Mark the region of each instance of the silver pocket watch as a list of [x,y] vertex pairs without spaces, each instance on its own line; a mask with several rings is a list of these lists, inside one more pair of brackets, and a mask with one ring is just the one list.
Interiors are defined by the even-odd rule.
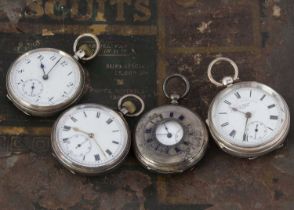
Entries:
[[[44,117],[52,115],[62,110],[71,105],[75,102],[82,96],[86,89],[86,72],[78,61],[88,61],[94,58],[97,54],[100,48],[100,43],[97,37],[92,34],[82,34],[75,40],[73,48],[74,56],[72,56],[60,50],[52,48],[39,48],[28,52],[22,55],[13,62],[8,71],[6,78],[7,97],[11,100],[16,107],[25,113],[29,115]],[[88,39],[93,39],[95,43],[95,49],[91,49],[87,44],[80,45],[81,39]]]
[[54,155],[62,165],[72,172],[87,175],[96,175],[107,172],[115,168],[121,164],[127,155],[129,151],[131,143],[131,138],[129,128],[123,116],[123,115],[131,117],[139,116],[144,110],[145,105],[143,101],[138,95],[129,94],[124,96],[119,100],[118,105],[119,113],[105,106],[96,104],[83,104],[75,106],[64,112],[57,120],[53,127],[51,138],[51,142]]
[[[208,134],[205,125],[201,120],[199,116],[183,106],[178,105],[178,100],[184,97],[188,94],[190,87],[188,80],[183,76],[179,74],[175,74],[166,78],[163,87],[164,95],[171,100],[171,104],[158,107],[145,114],[139,121],[136,127],[135,132],[134,146],[135,154],[138,159],[146,168],[159,173],[180,173],[193,166],[202,158],[206,150],[208,143]],[[175,78],[183,80],[186,86],[186,90],[182,96],[177,93],[169,94],[167,90],[167,85],[172,78]]]
[[[211,133],[217,144],[220,148],[226,152],[235,156],[246,158],[252,158],[260,156],[278,148],[282,146],[285,139],[288,133],[290,125],[290,115],[288,106],[282,96],[268,86],[254,81],[233,83],[238,79],[239,70],[235,62],[228,58],[220,57],[212,61],[208,68],[208,77],[211,82],[218,87],[225,87],[213,100],[209,109],[207,123]],[[229,62],[233,67],[236,74],[232,77],[226,77],[220,82],[216,81],[212,75],[212,69],[218,62]]]

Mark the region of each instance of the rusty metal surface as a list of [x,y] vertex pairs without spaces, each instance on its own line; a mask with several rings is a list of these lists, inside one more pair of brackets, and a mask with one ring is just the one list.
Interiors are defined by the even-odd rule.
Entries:
[[[30,49],[44,46],[59,48],[71,54],[72,42],[79,33],[93,32],[102,39],[103,49],[96,60],[84,66],[89,70],[92,82],[90,91],[80,102],[95,102],[105,104],[114,108],[117,98],[124,93],[134,92],[142,96],[148,105],[147,109],[166,102],[161,91],[161,82],[168,73],[179,72],[187,76],[191,83],[192,91],[183,103],[201,115],[205,120],[209,103],[219,90],[209,83],[206,74],[206,69],[211,59],[218,55],[229,56],[239,64],[241,80],[256,80],[270,85],[284,96],[290,107],[294,111],[294,91],[292,87],[294,76],[293,66],[294,62],[294,2],[290,0],[118,0],[91,0],[87,1],[73,0],[0,0],[0,166],[0,208],[12,210],[33,209],[41,210],[48,209],[82,209],[121,210],[134,209],[147,210],[182,209],[186,210],[219,209],[245,210],[250,209],[294,209],[294,133],[292,125],[285,147],[268,155],[251,161],[234,158],[219,150],[211,140],[207,154],[194,170],[178,175],[163,176],[151,173],[142,168],[131,153],[122,167],[110,174],[89,178],[73,175],[63,168],[51,155],[49,138],[51,126],[56,117],[42,120],[25,116],[13,107],[5,96],[5,74],[11,62],[19,55]],[[132,126],[136,121],[130,121]]]

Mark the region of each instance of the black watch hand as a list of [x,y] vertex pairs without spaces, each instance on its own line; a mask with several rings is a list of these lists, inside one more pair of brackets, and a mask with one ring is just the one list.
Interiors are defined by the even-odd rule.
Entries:
[[89,140],[84,140],[84,141],[76,146],[76,149],[80,147]]
[[59,59],[48,72],[47,74],[44,74],[43,79],[46,80],[50,77],[48,76],[49,74],[61,60],[63,57],[64,56],[60,57]]
[[255,130],[255,140],[257,135],[257,134],[259,130],[258,129],[258,125],[257,123]]
[[164,126],[166,131],[169,133],[170,133],[168,129],[168,128],[164,122],[163,124]]
[[246,115],[246,121],[244,131],[243,137],[243,141],[247,141],[248,139],[248,134],[247,136],[246,131],[249,119],[253,116],[252,115],[250,112],[247,112]]
[[31,95],[33,95],[33,92],[35,88],[35,84],[33,83],[31,87]]
[[[167,131],[169,135],[171,134],[168,129],[168,128],[164,122],[163,124],[164,126],[166,131]],[[159,116],[161,119],[162,121],[164,119],[162,115],[160,114]]]
[[48,75],[46,75],[45,71],[45,67],[43,63],[41,62],[40,66],[43,72],[43,78],[44,80],[48,79]]

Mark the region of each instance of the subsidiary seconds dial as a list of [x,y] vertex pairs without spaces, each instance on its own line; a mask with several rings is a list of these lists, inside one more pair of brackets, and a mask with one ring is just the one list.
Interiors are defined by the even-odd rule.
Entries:
[[43,85],[41,81],[34,79],[30,79],[28,80],[23,82],[22,86],[23,94],[27,95],[29,97],[36,97],[38,100],[40,95],[43,91]]

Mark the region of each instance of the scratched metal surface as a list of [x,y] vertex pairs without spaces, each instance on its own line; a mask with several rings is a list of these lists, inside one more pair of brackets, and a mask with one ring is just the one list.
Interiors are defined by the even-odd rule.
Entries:
[[[19,55],[30,49],[45,46],[58,48],[71,53],[73,39],[80,33],[93,32],[99,36],[103,44],[103,49],[96,60],[85,65],[91,76],[91,90],[80,102],[95,102],[105,104],[114,108],[117,98],[124,93],[133,92],[140,94],[148,104],[147,109],[166,102],[161,91],[161,82],[166,75],[173,72],[179,72],[189,77],[193,90],[182,103],[201,115],[205,119],[209,104],[213,97],[219,90],[209,83],[206,77],[206,69],[209,62],[217,55],[229,56],[239,64],[241,80],[256,80],[271,85],[284,96],[293,111],[294,91],[292,87],[294,76],[293,66],[294,62],[294,2],[290,0],[100,0],[81,1],[77,0],[13,0],[0,0],[0,157],[0,209],[41,209],[116,209],[120,210],[134,209],[147,210],[182,209],[186,210],[219,209],[245,210],[250,209],[294,209],[294,158],[293,125],[288,138],[285,147],[264,157],[249,161],[237,159],[223,153],[211,142],[206,156],[194,170],[175,176],[164,176],[151,173],[143,169],[131,154],[121,168],[110,174],[98,177],[88,178],[70,174],[52,158],[49,143],[50,127],[56,117],[41,120],[27,117],[15,109],[5,97],[5,74],[11,62]],[[135,120],[130,122],[133,126]]]

